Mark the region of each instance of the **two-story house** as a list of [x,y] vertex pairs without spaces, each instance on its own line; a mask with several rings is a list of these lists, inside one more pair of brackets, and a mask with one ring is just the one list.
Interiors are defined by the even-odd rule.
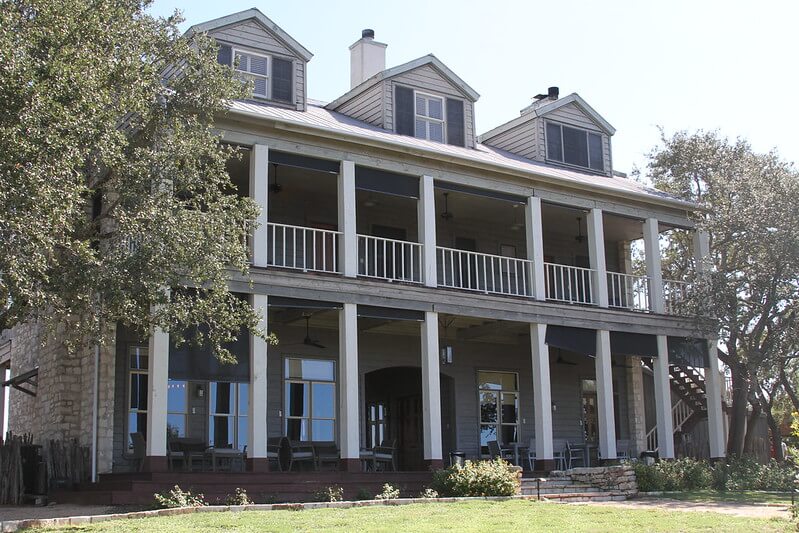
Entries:
[[[201,450],[245,451],[248,468],[256,473],[302,465],[304,444],[324,450],[341,471],[360,471],[382,443],[392,460],[383,467],[418,472],[447,463],[454,451],[473,459],[501,453],[531,471],[610,462],[655,450],[663,458],[675,457],[675,433],[701,426],[694,454],[722,458],[725,448],[720,377],[715,341],[698,337],[694,319],[679,314],[679,301],[689,288],[684,282],[663,279],[658,241],[663,232],[694,229],[689,216],[696,206],[643,186],[613,171],[612,126],[576,93],[562,97],[554,86],[509,122],[479,136],[475,129],[476,91],[432,54],[386,69],[386,48],[369,29],[351,46],[351,90],[327,105],[307,98],[311,53],[258,10],[252,9],[191,27],[189,33],[207,33],[220,44],[218,60],[254,83],[252,99],[234,102],[215,124],[220,136],[249,155],[228,167],[239,194],[251,196],[262,208],[250,242],[253,283],[234,277],[230,285],[263,314],[263,325],[280,339],[275,347],[254,336],[242,336],[233,348],[240,364],[222,367],[206,352],[172,346],[168,334],[156,329],[148,339],[136,338],[119,324],[116,344],[94,362],[87,357],[71,411],[46,395],[12,397],[11,428],[67,437],[84,435],[97,417],[93,439],[99,472],[121,472],[134,468],[157,471],[173,467],[170,457],[192,462],[190,447],[173,447],[173,443],[198,442]],[[49,356],[15,349],[26,337],[20,334],[9,344],[12,377],[38,364],[42,390]],[[75,422],[57,430],[46,430],[48,409],[67,413]],[[647,273],[634,273],[631,245],[643,242]],[[707,238],[697,231],[695,267],[706,268]],[[96,365],[100,409],[92,414],[92,365]]]

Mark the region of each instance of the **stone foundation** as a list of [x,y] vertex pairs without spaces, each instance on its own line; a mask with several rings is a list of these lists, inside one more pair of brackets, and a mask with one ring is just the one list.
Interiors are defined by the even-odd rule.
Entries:
[[550,479],[561,478],[570,480],[575,483],[579,483],[588,484],[599,489],[604,492],[629,496],[635,495],[638,491],[636,477],[633,467],[628,465],[617,465],[619,466],[596,467],[576,468],[565,471],[555,471],[550,474]]

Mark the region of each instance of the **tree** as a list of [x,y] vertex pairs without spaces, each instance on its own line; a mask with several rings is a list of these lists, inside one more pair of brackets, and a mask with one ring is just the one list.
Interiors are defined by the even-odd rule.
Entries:
[[235,150],[222,144],[213,130],[214,117],[224,112],[228,100],[245,96],[247,88],[216,61],[215,43],[201,35],[186,39],[177,28],[181,17],[155,18],[147,13],[150,0],[0,0],[0,223],[0,303],[0,327],[40,317],[51,323],[68,323],[70,346],[106,341],[107,325],[121,322],[145,335],[155,325],[179,338],[188,327],[205,323],[196,342],[209,342],[220,359],[231,359],[223,345],[246,327],[254,331],[258,318],[249,305],[228,290],[230,269],[248,274],[246,231],[257,215],[257,206],[245,195],[237,195],[224,166]]
[[[713,132],[678,133],[667,139],[663,135],[662,144],[651,153],[648,167],[655,187],[696,203],[703,209],[695,214],[697,227],[709,232],[713,270],[704,278],[695,280],[697,287],[692,298],[697,314],[717,318],[720,348],[719,357],[730,368],[733,382],[733,399],[728,450],[730,455],[742,455],[744,448],[747,407],[750,402],[756,403],[758,408],[769,409],[773,402],[770,381],[777,378],[775,363],[784,357],[784,342],[779,342],[795,329],[793,314],[799,305],[799,225],[799,178],[792,165],[780,159],[776,152],[758,154],[743,140],[730,141]],[[691,257],[690,241],[679,235],[667,240],[665,257]]]

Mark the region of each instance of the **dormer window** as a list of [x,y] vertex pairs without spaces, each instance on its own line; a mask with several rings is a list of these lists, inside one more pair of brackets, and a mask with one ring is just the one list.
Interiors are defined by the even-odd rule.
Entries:
[[602,136],[597,133],[552,122],[546,122],[546,131],[547,159],[549,160],[599,171],[604,171]]
[[444,102],[443,98],[417,92],[415,96],[415,137],[440,142],[444,142]]
[[236,70],[241,73],[243,78],[253,81],[254,86],[253,95],[259,97],[268,98],[267,90],[268,84],[268,75],[269,59],[268,57],[238,50],[235,50],[234,63]]

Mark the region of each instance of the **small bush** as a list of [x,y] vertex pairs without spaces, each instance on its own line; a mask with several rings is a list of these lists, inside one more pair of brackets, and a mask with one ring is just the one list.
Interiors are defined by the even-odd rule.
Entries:
[[385,483],[382,488],[382,492],[376,495],[374,499],[379,500],[387,500],[396,499],[400,497],[400,490],[389,483]]
[[324,502],[336,502],[343,501],[344,489],[340,486],[334,485],[332,486],[326,487],[315,494],[317,501]]
[[248,496],[245,489],[241,488],[236,488],[235,493],[227,495],[225,501],[226,505],[249,505],[253,504],[252,500]]
[[357,492],[356,495],[356,499],[359,500],[369,500],[373,499],[373,498],[370,491],[364,488],[360,488]]
[[467,461],[462,465],[453,465],[445,469],[435,472],[433,478],[433,489],[445,496],[456,496],[460,497],[473,496],[511,496],[518,493],[520,482],[516,469],[502,459],[487,461]]
[[157,506],[161,508],[199,507],[206,505],[203,494],[193,494],[189,491],[183,491],[177,484],[173,489],[159,493],[155,493],[154,496]]
[[420,492],[419,497],[427,499],[434,499],[439,497],[439,495],[437,491],[429,487],[424,489],[424,490]]

